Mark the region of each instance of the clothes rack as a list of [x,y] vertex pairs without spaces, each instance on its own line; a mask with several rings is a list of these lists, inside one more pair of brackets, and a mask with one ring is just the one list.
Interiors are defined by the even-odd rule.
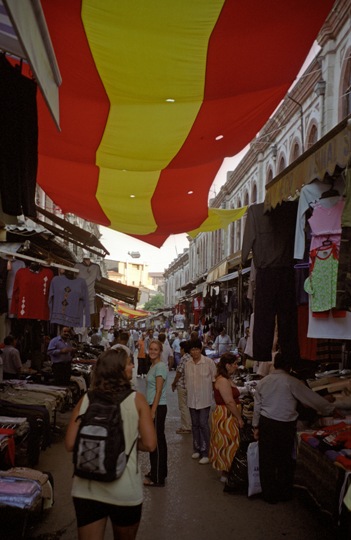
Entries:
[[50,262],[40,259],[29,256],[19,253],[15,253],[7,250],[1,249],[0,250],[0,254],[2,254],[10,256],[16,259],[22,259],[27,260],[38,263],[43,266],[46,266],[53,267],[66,270],[75,273],[79,274],[79,269],[72,267],[67,266],[52,262]]

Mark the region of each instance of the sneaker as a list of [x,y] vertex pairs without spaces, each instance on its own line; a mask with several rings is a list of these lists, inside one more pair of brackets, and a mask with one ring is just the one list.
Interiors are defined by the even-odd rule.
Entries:
[[196,453],[193,453],[191,457],[193,458],[191,459],[196,459],[200,458],[200,454],[198,452],[194,452]]
[[199,464],[208,464],[209,462],[209,458],[207,457],[203,457],[199,460]]
[[227,483],[228,479],[226,476],[222,475],[220,478],[220,482],[225,483]]

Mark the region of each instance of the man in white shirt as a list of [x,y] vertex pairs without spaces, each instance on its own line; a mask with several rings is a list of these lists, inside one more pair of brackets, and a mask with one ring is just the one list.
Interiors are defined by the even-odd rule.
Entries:
[[223,354],[230,351],[232,347],[232,341],[230,337],[226,332],[226,328],[222,327],[220,334],[217,336],[213,345],[213,348],[216,352],[219,358],[222,354]]
[[185,382],[187,393],[187,402],[189,409],[191,418],[193,439],[193,450],[192,459],[199,459],[199,464],[205,464],[209,463],[208,454],[209,450],[210,438],[209,415],[211,406],[213,402],[213,384],[216,374],[216,367],[212,359],[206,357],[201,354],[202,348],[202,341],[198,339],[190,342],[190,354],[192,358],[187,361],[185,365]]

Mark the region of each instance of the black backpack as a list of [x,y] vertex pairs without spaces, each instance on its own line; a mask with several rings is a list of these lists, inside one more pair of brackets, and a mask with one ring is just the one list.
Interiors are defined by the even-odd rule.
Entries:
[[121,391],[115,400],[110,399],[102,393],[88,392],[89,404],[85,413],[77,417],[77,421],[80,420],[80,424],[75,442],[73,453],[74,475],[82,478],[106,482],[111,482],[121,477],[137,439],[136,438],[128,454],[126,454],[122,419],[120,407],[121,402],[133,392],[130,388]]

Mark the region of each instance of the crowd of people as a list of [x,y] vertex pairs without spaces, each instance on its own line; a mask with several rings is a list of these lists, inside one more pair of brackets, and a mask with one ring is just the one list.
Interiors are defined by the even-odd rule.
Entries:
[[[245,353],[248,329],[236,348],[223,327],[214,340],[205,335],[200,339],[197,331],[168,333],[162,330],[137,333],[123,330],[110,332],[108,344],[102,346],[98,332],[91,331],[92,345],[102,349],[93,371],[90,391],[107,393],[113,399],[122,389],[134,387],[132,383],[134,361],[138,361],[136,377],[146,379],[146,395],[133,391],[121,404],[126,449],[137,437],[138,443],[132,451],[125,470],[120,479],[107,483],[74,477],[72,492],[80,540],[103,539],[107,520],[111,519],[115,539],[135,539],[141,517],[143,495],[142,488],[165,487],[168,472],[165,428],[167,416],[167,388],[171,370],[175,371],[171,386],[172,391],[177,392],[180,422],[177,434],[192,434],[192,458],[202,465],[210,464],[219,474],[219,480],[226,483],[240,443],[241,431],[244,427],[239,390],[235,383],[238,367],[247,361]],[[299,403],[314,409],[321,414],[343,417],[334,405],[311,390],[302,382],[291,375],[289,363],[279,351],[273,354],[274,367],[260,379],[254,393],[254,412],[252,422],[252,438],[259,442],[260,475],[263,499],[272,504],[292,497],[295,460],[293,454]],[[47,352],[51,359],[55,379],[59,385],[66,385],[69,378],[71,361],[75,353],[75,345],[71,343],[71,328],[63,327],[59,335],[49,342]],[[88,409],[89,397],[86,393],[73,410],[66,436],[66,449],[72,452],[78,430],[80,416]],[[4,367],[13,366],[13,373],[6,371],[6,377],[18,374],[20,368],[14,340],[8,335],[3,351]],[[149,452],[150,468],[143,479],[137,463],[137,450]]]

